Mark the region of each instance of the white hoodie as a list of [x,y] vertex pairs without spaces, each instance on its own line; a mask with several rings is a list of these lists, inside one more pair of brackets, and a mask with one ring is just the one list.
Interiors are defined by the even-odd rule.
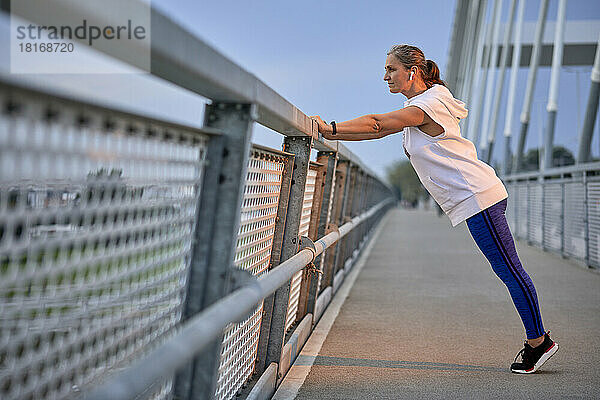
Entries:
[[448,216],[453,226],[508,197],[506,189],[491,167],[477,158],[476,149],[472,142],[462,137],[458,122],[467,116],[468,112],[463,102],[454,98],[450,91],[445,86],[436,84],[424,92],[406,101],[403,107],[416,106],[423,110],[431,119],[444,128],[444,132],[438,136],[432,137],[415,127],[405,127],[403,135],[405,149],[410,155],[410,161],[423,185]]

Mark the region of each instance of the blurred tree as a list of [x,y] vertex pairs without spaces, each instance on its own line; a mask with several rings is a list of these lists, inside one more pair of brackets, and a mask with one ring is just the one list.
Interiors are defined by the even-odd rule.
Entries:
[[[552,167],[557,167],[570,165],[575,164],[575,159],[572,152],[566,148],[562,146],[554,146],[553,151],[553,163]],[[535,171],[539,170],[539,148],[533,148],[528,151],[525,155],[523,159],[523,165],[522,172],[529,171]]]
[[397,161],[386,169],[387,180],[392,185],[396,192],[397,197],[402,200],[414,203],[421,198],[426,198],[428,194],[422,185],[412,166],[409,161]]

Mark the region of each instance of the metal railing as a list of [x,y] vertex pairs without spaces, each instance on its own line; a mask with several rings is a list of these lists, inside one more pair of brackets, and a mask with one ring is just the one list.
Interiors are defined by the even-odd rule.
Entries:
[[596,268],[600,267],[600,175],[600,163],[588,163],[566,167],[550,169],[543,172],[521,173],[503,177],[509,193],[507,216],[508,221],[516,238],[526,240],[529,244],[580,262],[590,267]]
[[[88,398],[231,398],[238,393],[255,398],[259,380],[269,374],[284,375],[296,354],[289,354],[294,329],[312,329],[332,295],[378,221],[393,203],[392,191],[341,143],[323,140],[309,118],[260,81],[153,9],[152,74],[212,100],[206,107],[204,128],[196,129],[46,93],[14,81],[0,83],[0,339],[0,397],[4,399]],[[252,122],[258,122],[284,135],[283,152],[250,144]],[[311,148],[318,151],[317,163],[310,162]],[[170,45],[186,42],[185,52]],[[122,54],[108,54],[135,65]],[[65,6],[61,1],[47,0],[59,8]],[[267,396],[276,389],[272,384],[262,395]]]

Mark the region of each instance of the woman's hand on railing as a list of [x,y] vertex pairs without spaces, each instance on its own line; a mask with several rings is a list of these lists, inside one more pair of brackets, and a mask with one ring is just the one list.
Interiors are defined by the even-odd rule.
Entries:
[[321,116],[315,115],[317,116],[311,116],[310,118],[317,123],[318,127],[318,132],[322,134],[324,138],[329,140],[333,140],[337,139],[336,137],[332,135],[333,129],[333,127],[322,120]]

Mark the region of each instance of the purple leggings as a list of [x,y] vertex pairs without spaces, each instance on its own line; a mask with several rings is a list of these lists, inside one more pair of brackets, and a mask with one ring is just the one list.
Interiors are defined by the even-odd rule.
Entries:
[[523,268],[516,251],[512,235],[505,217],[505,212],[507,205],[507,198],[467,219],[467,225],[472,236],[478,246],[490,263],[494,272],[506,285],[524,325],[528,339],[536,338],[544,335],[544,329],[538,303],[536,291],[532,281],[529,276]]

